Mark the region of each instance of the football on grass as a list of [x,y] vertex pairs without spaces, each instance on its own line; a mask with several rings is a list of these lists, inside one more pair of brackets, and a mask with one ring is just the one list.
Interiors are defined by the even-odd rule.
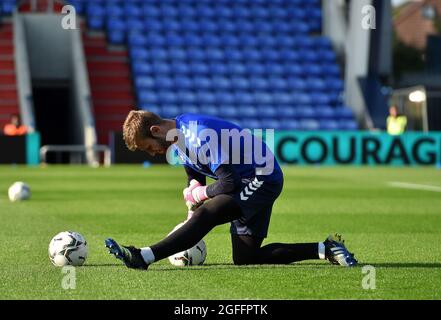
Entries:
[[76,232],[70,231],[61,232],[53,237],[49,245],[49,255],[51,263],[56,266],[61,267],[69,265],[74,266],[79,266],[83,265],[87,257],[88,251],[87,243],[84,237],[80,234]]
[[[180,267],[184,266],[201,265],[203,264],[206,258],[207,252],[206,245],[204,240],[200,240],[196,245],[191,248],[175,254],[168,258],[170,263],[175,266],[180,266]],[[184,222],[177,225],[169,234],[174,232],[185,224]]]
[[23,182],[14,182],[16,183],[12,184],[8,190],[8,195],[11,202],[26,200],[30,199],[31,195],[31,193],[29,185]]

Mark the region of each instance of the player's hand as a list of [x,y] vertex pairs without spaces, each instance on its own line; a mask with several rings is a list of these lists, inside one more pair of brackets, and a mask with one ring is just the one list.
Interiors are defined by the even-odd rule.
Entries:
[[206,186],[202,186],[197,180],[191,180],[190,182],[190,186],[184,189],[183,192],[184,199],[186,203],[187,207],[189,211],[192,211],[204,202],[208,197],[206,194]]

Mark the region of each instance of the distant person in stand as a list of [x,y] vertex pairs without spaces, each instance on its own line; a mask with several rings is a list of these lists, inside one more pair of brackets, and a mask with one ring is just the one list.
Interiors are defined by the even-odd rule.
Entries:
[[399,135],[403,134],[406,128],[407,124],[407,117],[403,115],[398,114],[398,110],[396,106],[394,105],[389,108],[389,115],[387,118],[387,132],[391,135]]
[[4,135],[11,136],[18,136],[25,135],[28,131],[26,126],[22,125],[21,122],[19,115],[15,114],[14,113],[11,117],[10,123],[6,124],[3,130]]

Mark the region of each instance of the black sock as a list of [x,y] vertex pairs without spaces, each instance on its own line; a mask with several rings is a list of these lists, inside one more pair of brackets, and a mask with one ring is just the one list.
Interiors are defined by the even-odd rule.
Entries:
[[257,258],[259,263],[264,264],[287,264],[298,261],[315,259],[319,259],[318,250],[318,243],[309,243],[291,244],[273,243],[264,246],[258,251]]

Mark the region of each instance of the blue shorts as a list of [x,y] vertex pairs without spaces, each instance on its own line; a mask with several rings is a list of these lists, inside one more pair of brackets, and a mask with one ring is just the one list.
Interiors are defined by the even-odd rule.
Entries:
[[248,235],[263,238],[267,236],[272,210],[273,204],[280,194],[283,187],[283,181],[278,182],[266,181],[257,177],[249,179],[242,179],[242,185],[239,192],[234,193],[233,196],[240,206],[242,210],[242,217],[239,219],[231,222],[230,232],[233,234],[242,235]]

